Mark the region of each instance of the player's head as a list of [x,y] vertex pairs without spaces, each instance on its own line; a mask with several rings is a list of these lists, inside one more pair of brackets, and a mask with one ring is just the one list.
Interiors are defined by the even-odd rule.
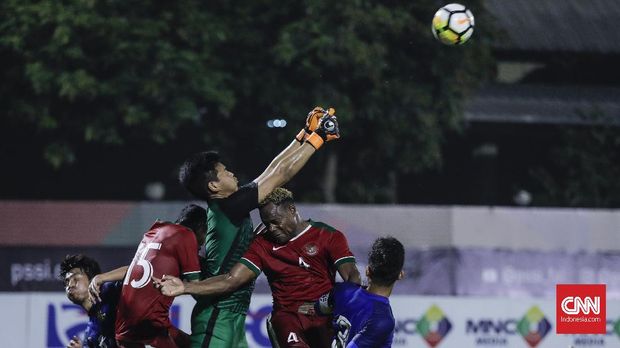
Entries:
[[207,151],[199,153],[193,155],[184,162],[179,171],[179,181],[191,194],[198,198],[206,200],[216,197],[226,197],[238,190],[238,181],[232,172],[228,171],[224,165],[220,162],[220,157],[218,153],[213,151]]
[[265,236],[270,240],[279,244],[283,244],[287,242],[294,236],[300,221],[301,220],[296,209],[293,198],[293,194],[289,191],[283,188],[276,188],[262,201],[259,204],[259,210],[262,222],[266,225],[267,229]]
[[67,255],[61,264],[59,277],[64,281],[66,294],[69,300],[76,304],[81,304],[88,299],[88,288],[90,281],[93,277],[101,272],[99,264],[93,259],[81,254],[75,255]]
[[396,280],[402,279],[403,275],[404,253],[404,247],[398,240],[392,237],[384,237],[376,239],[369,254],[368,266],[365,273],[373,284],[381,286],[392,286]]
[[205,209],[197,205],[193,204],[188,204],[190,205],[185,206],[181,212],[175,223],[182,225],[189,228],[195,233],[199,248],[205,241],[207,222],[207,213]]

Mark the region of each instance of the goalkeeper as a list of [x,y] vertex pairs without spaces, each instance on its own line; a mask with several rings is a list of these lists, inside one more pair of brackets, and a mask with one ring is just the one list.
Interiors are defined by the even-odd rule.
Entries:
[[[332,108],[327,110],[317,107],[308,114],[305,126],[291,143],[278,155],[272,161],[262,174],[248,184],[239,187],[237,177],[228,170],[218,154],[212,151],[199,153],[192,156],[180,167],[179,180],[190,193],[196,197],[207,201],[208,205],[207,232],[204,247],[204,257],[201,261],[202,277],[211,277],[228,273],[246,251],[253,237],[253,228],[249,213],[276,188],[288,182],[305,164],[308,160],[325,142],[339,138],[338,124]],[[238,348],[247,347],[245,336],[245,319],[254,285],[253,281],[224,296],[199,296],[192,313],[191,330],[191,347],[231,347]]]

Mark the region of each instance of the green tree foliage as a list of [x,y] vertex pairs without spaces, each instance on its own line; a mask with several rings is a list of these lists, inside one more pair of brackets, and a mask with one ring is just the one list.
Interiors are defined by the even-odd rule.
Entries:
[[173,139],[175,130],[182,123],[199,121],[201,105],[217,105],[219,112],[228,112],[234,103],[234,97],[229,91],[219,88],[219,82],[226,78],[226,74],[210,67],[214,45],[222,40],[216,18],[201,9],[199,1],[98,1],[94,0],[40,1],[6,0],[0,6],[0,52],[3,62],[0,102],[9,122],[20,124],[34,129],[36,136],[49,139],[44,155],[55,168],[74,160],[75,146],[81,141],[123,145],[130,138],[144,139],[160,143]]
[[[462,100],[492,70],[486,15],[477,0],[469,4],[477,17],[477,30],[471,43],[457,47],[446,47],[434,40],[429,28],[433,13],[442,4],[435,1],[272,1],[155,1],[5,0],[0,6],[0,51],[3,62],[0,102],[11,123],[32,127],[48,144],[43,153],[56,168],[76,159],[75,148],[81,142],[100,142],[115,145],[138,139],[164,143],[174,139],[180,126],[190,124],[203,130],[204,138],[195,140],[228,153],[239,171],[256,172],[243,166],[263,165],[301,127],[305,114],[315,105],[336,106],[343,136],[339,143],[320,151],[318,162],[337,163],[337,170],[329,171],[338,177],[337,200],[362,202],[393,201],[399,175],[441,167],[444,133],[459,129]],[[291,126],[279,133],[265,127],[266,119],[285,115]],[[299,185],[303,197],[311,198],[316,186],[316,177],[303,177],[308,185]]]

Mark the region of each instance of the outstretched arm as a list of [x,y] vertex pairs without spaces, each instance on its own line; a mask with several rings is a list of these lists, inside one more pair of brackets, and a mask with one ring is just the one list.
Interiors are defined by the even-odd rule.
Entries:
[[[275,157],[266,169],[255,181],[262,180],[262,177],[271,172],[284,158],[288,156],[296,149],[303,145],[308,136],[317,129],[321,118],[325,113],[327,111],[318,106],[308,113],[305,126],[300,131],[292,142],[279,154]],[[333,113],[332,109],[328,110]]]
[[92,301],[97,302],[101,301],[100,297],[100,293],[101,285],[106,282],[113,281],[118,281],[123,280],[127,272],[128,266],[123,266],[114,270],[96,275],[92,278],[89,287],[89,296]]
[[306,122],[306,126],[291,144],[274,159],[261,175],[253,181],[257,183],[258,189],[258,201],[260,202],[274,189],[283,185],[291,179],[305,164],[312,155],[324,142],[339,138],[339,131],[337,121],[334,115],[335,111],[332,107],[327,111],[317,107],[309,113]]
[[229,273],[213,277],[197,282],[191,282],[187,283],[180,280],[179,278],[166,275],[160,279],[153,277],[153,281],[156,287],[166,296],[178,296],[183,294],[198,295],[219,295],[232,292],[256,277],[256,274],[246,266],[238,262],[230,271]]
[[296,139],[294,139],[285,149],[276,156],[262,174],[257,178],[253,181],[261,180],[263,176],[270,172],[282,162],[282,160],[288,156],[303,145],[303,142],[301,142]]
[[[298,173],[300,169],[304,166],[316,150],[310,143],[304,143],[292,151],[287,155],[282,157],[277,163],[273,163],[258,177],[253,181],[257,183],[258,189],[258,201],[260,202],[270,193],[276,188],[282,186]],[[291,144],[293,146],[297,145]]]

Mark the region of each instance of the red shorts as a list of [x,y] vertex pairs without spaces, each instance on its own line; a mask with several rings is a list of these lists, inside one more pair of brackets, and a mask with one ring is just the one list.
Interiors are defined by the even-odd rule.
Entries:
[[116,338],[118,348],[142,348],[146,345],[159,348],[185,348],[190,346],[190,339],[189,335],[174,326],[170,326],[166,331],[160,332],[156,335],[148,338],[136,339],[132,339],[125,337],[118,337]]
[[273,311],[267,321],[267,329],[272,346],[281,348],[288,347],[320,348],[331,347],[333,336],[333,330],[330,317],[303,314],[298,312],[281,311]]

